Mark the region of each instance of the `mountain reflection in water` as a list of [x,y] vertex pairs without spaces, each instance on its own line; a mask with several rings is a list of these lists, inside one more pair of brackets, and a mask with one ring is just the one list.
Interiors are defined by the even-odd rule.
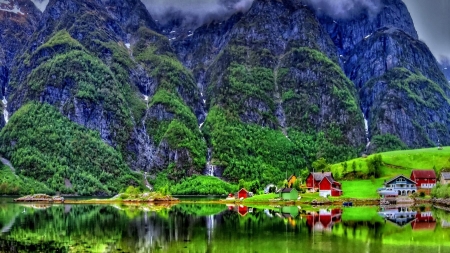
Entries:
[[390,252],[434,252],[438,250],[450,252],[450,244],[449,213],[428,207],[399,209],[381,209],[377,207],[337,208],[318,208],[291,206],[281,207],[261,206],[249,207],[241,205],[180,204],[175,206],[121,205],[57,205],[39,206],[2,203],[0,207],[0,252],[199,252],[277,252],[281,251],[294,252]]

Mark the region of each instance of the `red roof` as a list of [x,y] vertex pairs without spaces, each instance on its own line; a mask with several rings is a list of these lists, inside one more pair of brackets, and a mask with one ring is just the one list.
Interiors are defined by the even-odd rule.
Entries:
[[237,192],[241,193],[239,192],[244,192],[248,193],[248,191],[244,188],[241,189]]
[[436,179],[436,175],[434,170],[413,170],[412,173],[414,175],[415,179]]

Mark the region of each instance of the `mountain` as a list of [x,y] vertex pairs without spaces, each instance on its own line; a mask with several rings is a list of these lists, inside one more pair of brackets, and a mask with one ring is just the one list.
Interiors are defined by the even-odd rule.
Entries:
[[50,0],[44,12],[40,12],[31,1],[21,0],[8,5],[8,11],[0,11],[7,31],[2,35],[1,52],[10,52],[0,56],[2,91],[8,106],[1,111],[10,115],[10,121],[5,125],[7,117],[1,117],[0,154],[11,161],[20,176],[32,178],[57,191],[86,194],[112,194],[129,185],[143,185],[146,181],[139,172],[147,172],[151,183],[169,180],[175,182],[196,174],[211,174],[233,182],[258,179],[262,183],[279,182],[285,175],[310,166],[312,162],[324,156],[329,162],[339,162],[359,156],[362,152],[413,147],[433,146],[439,141],[444,145],[450,141],[448,116],[449,92],[448,84],[437,62],[426,45],[419,41],[411,17],[401,0],[383,0],[381,9],[374,16],[364,11],[350,17],[334,18],[298,0],[255,0],[250,9],[193,29],[174,13],[164,25],[155,21],[141,1],[93,0]]

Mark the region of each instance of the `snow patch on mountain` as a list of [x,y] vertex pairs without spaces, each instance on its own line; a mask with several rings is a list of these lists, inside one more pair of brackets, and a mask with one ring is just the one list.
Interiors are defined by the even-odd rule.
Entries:
[[31,0],[35,5],[41,12],[44,12],[49,2],[49,0]]
[[20,11],[19,5],[15,4],[9,0],[0,0],[0,10],[2,11],[11,12],[16,14],[20,14],[24,15],[24,13]]

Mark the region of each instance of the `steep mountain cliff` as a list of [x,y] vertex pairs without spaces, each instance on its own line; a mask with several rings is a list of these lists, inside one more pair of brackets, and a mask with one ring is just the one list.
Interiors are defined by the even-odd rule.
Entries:
[[3,100],[0,104],[0,128],[4,126],[8,118],[7,103],[6,97],[8,92],[7,86],[10,76],[10,71],[13,61],[17,54],[21,51],[23,44],[27,41],[28,37],[32,35],[35,29],[41,13],[30,0],[9,0],[0,2],[0,51],[0,100]]
[[[148,172],[151,183],[162,177],[177,181],[192,175],[205,173],[233,181],[258,179],[262,183],[277,182],[286,175],[307,167],[320,157],[336,162],[359,156],[362,152],[397,148],[431,146],[439,139],[442,144],[450,143],[448,110],[450,90],[439,65],[425,44],[419,41],[411,18],[402,0],[383,0],[381,8],[374,14],[362,11],[352,16],[337,18],[322,12],[309,3],[296,0],[255,0],[249,9],[218,21],[213,21],[194,30],[182,18],[175,15],[163,24],[155,21],[140,1],[94,0],[51,0],[42,14],[30,0],[8,1],[8,11],[0,11],[0,23],[6,28],[0,37],[0,81],[7,108],[3,111],[13,116],[5,127],[5,117],[0,118],[0,154],[11,160],[22,176],[32,178],[45,183],[54,190],[87,194],[111,194],[130,184],[143,185],[142,177],[131,171]],[[367,150],[367,137],[373,140]],[[113,184],[106,183],[116,177],[118,181]],[[364,119],[368,120],[368,137]]]
[[450,138],[448,130],[450,126],[447,112],[450,93],[449,86],[436,60],[426,45],[419,40],[410,15],[404,3],[397,0],[383,0],[381,9],[375,17],[371,17],[365,12],[353,19],[334,20],[329,17],[321,17],[321,22],[329,33],[340,53],[340,62],[347,76],[352,80],[359,91],[362,110],[369,123],[369,129],[370,137],[374,139],[372,150],[376,150],[382,144],[385,134],[390,138],[395,137],[409,147],[413,148],[436,145],[439,141],[449,144]]

